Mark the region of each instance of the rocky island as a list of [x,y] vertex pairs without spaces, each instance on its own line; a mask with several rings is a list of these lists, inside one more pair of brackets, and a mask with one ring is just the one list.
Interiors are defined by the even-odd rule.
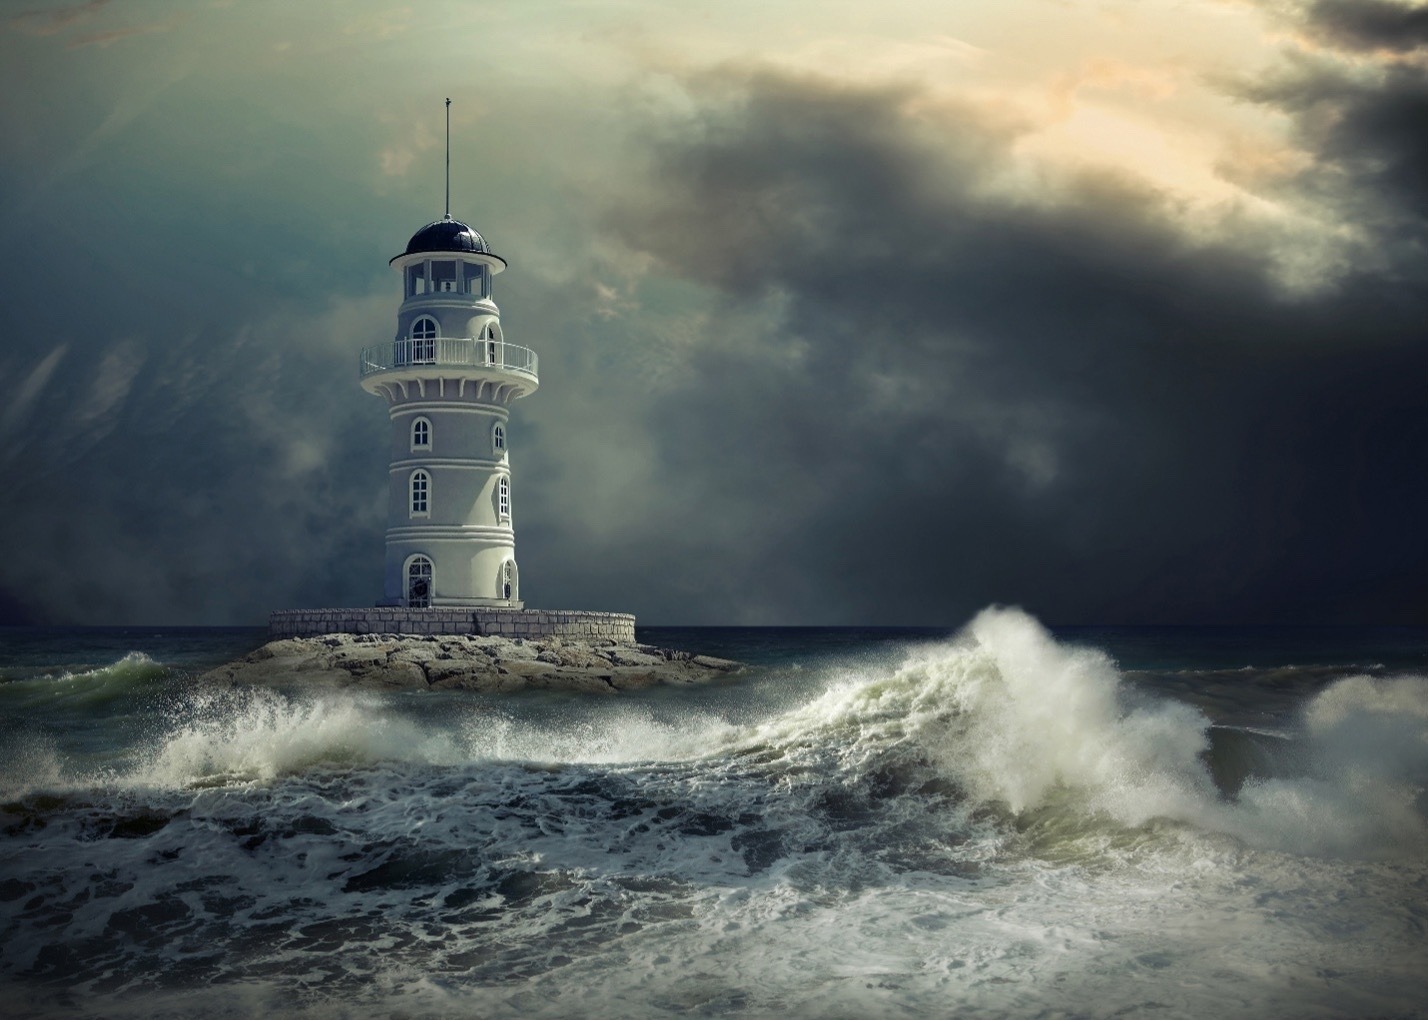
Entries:
[[335,633],[318,636],[292,637],[271,641],[243,658],[206,673],[199,679],[206,683],[288,686],[314,684],[373,690],[467,690],[491,693],[508,693],[536,689],[610,694],[660,685],[689,685],[727,676],[743,667],[734,661],[654,646],[552,636],[534,639],[468,634],[424,635]]

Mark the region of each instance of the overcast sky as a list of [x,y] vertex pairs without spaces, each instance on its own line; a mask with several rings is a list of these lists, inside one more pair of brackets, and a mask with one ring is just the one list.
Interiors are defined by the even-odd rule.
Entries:
[[357,352],[393,336],[400,285],[386,261],[442,209],[443,98],[453,98],[452,209],[511,263],[495,285],[507,338],[539,352],[542,389],[514,406],[511,435],[517,551],[528,606],[633,610],[644,624],[958,624],[987,603],[1019,604],[1051,623],[1428,623],[1428,8],[1382,0],[803,0],[330,3],[11,0],[0,9],[0,388],[0,621],[260,624],[274,607],[369,605],[380,596],[386,489],[385,405],[357,386]]

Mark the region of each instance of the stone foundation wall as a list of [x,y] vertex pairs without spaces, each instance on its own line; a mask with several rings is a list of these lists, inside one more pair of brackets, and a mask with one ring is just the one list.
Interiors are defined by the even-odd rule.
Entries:
[[583,611],[561,611],[524,609],[374,608],[353,609],[278,610],[270,614],[269,632],[272,638],[304,637],[335,633],[357,633],[432,635],[456,634],[532,639],[559,637],[591,641],[612,641],[619,644],[635,644],[635,618],[632,614]]

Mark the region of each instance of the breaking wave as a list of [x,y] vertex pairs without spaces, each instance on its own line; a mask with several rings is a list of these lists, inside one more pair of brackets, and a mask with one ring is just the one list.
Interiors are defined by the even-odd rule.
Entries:
[[87,670],[11,680],[0,684],[0,704],[7,703],[17,708],[31,709],[48,707],[81,709],[99,708],[125,698],[163,678],[168,674],[167,668],[142,652],[130,651],[115,662]]
[[[1094,825],[1134,828],[1169,822],[1236,837],[1254,846],[1314,854],[1387,856],[1418,852],[1428,843],[1423,791],[1428,775],[1428,680],[1418,677],[1342,679],[1305,704],[1299,726],[1281,734],[1215,726],[1201,710],[1128,681],[1106,652],[1057,642],[1035,619],[1016,609],[983,610],[954,640],[910,648],[899,664],[864,664],[831,672],[804,671],[767,679],[799,690],[793,706],[737,721],[708,705],[659,710],[634,698],[621,704],[583,702],[546,715],[522,710],[520,700],[337,693],[300,695],[261,689],[185,693],[128,756],[128,765],[100,774],[68,766],[45,739],[12,748],[6,773],[28,778],[9,792],[68,784],[177,789],[268,781],[314,768],[353,768],[392,761],[442,767],[484,763],[606,766],[706,760],[721,767],[754,767],[781,782],[807,773],[848,789],[880,782],[885,796],[937,782],[955,791],[958,804],[1002,813],[1024,827],[1048,818],[1063,827],[1068,813]],[[163,667],[137,652],[101,670],[4,686],[32,688],[25,696],[96,707],[162,674]]]
[[1131,686],[1105,652],[1060,644],[1030,616],[1018,610],[996,608],[981,612],[956,641],[917,649],[888,677],[846,677],[809,705],[764,727],[760,737],[789,746],[828,746],[852,769],[896,760],[928,763],[972,802],[1024,816],[1049,808],[1102,818],[1130,828],[1167,820],[1235,836],[1252,845],[1303,853],[1377,856],[1419,853],[1428,841],[1423,792],[1428,779],[1428,680],[1418,677],[1341,679],[1308,702],[1297,731],[1283,735],[1216,728],[1199,709]]
[[390,710],[379,697],[343,695],[296,699],[262,688],[201,696],[183,709],[190,718],[164,739],[125,780],[126,784],[171,787],[265,781],[318,766],[354,766],[393,761],[440,765],[457,764],[468,757],[461,741],[450,732],[423,726]]
[[[42,1016],[59,994],[77,997],[75,1015],[245,1016],[264,1009],[297,1015],[926,1015],[957,1005],[965,1016],[1142,1014],[1240,1016],[1419,1015],[1428,687],[1424,677],[1277,677],[1275,712],[1214,715],[1239,699],[1223,675],[1198,687],[1200,709],[1166,692],[1196,687],[1195,678],[1126,673],[1104,652],[1057,641],[1025,612],[991,608],[951,640],[898,647],[869,643],[836,666],[751,670],[735,685],[650,691],[613,698],[199,688],[178,671],[140,682],[122,704],[50,701],[0,736],[0,989]],[[1254,728],[1226,724],[1228,718],[1274,719]]]

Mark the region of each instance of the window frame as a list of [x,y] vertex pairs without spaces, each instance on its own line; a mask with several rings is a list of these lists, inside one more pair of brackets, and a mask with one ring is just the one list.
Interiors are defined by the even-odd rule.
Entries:
[[[409,431],[410,447],[411,452],[431,451],[432,447],[433,428],[430,419],[424,416],[417,416],[412,420]],[[423,434],[424,441],[419,441],[419,432]]]
[[508,522],[511,518],[511,503],[510,480],[508,475],[503,474],[498,477],[497,492],[497,508],[498,520]]
[[[427,262],[430,293],[435,294],[460,294],[463,272],[461,268],[462,260],[452,259],[433,259]],[[448,271],[447,266],[449,266],[450,277],[445,275]],[[450,286],[443,287],[443,283]]]
[[418,468],[409,473],[407,487],[409,518],[429,518],[432,487],[432,482],[430,473],[424,469]]
[[408,339],[410,347],[410,356],[409,363],[418,364],[433,364],[436,359],[436,340],[440,335],[440,322],[431,315],[423,314],[414,319],[408,328]]

